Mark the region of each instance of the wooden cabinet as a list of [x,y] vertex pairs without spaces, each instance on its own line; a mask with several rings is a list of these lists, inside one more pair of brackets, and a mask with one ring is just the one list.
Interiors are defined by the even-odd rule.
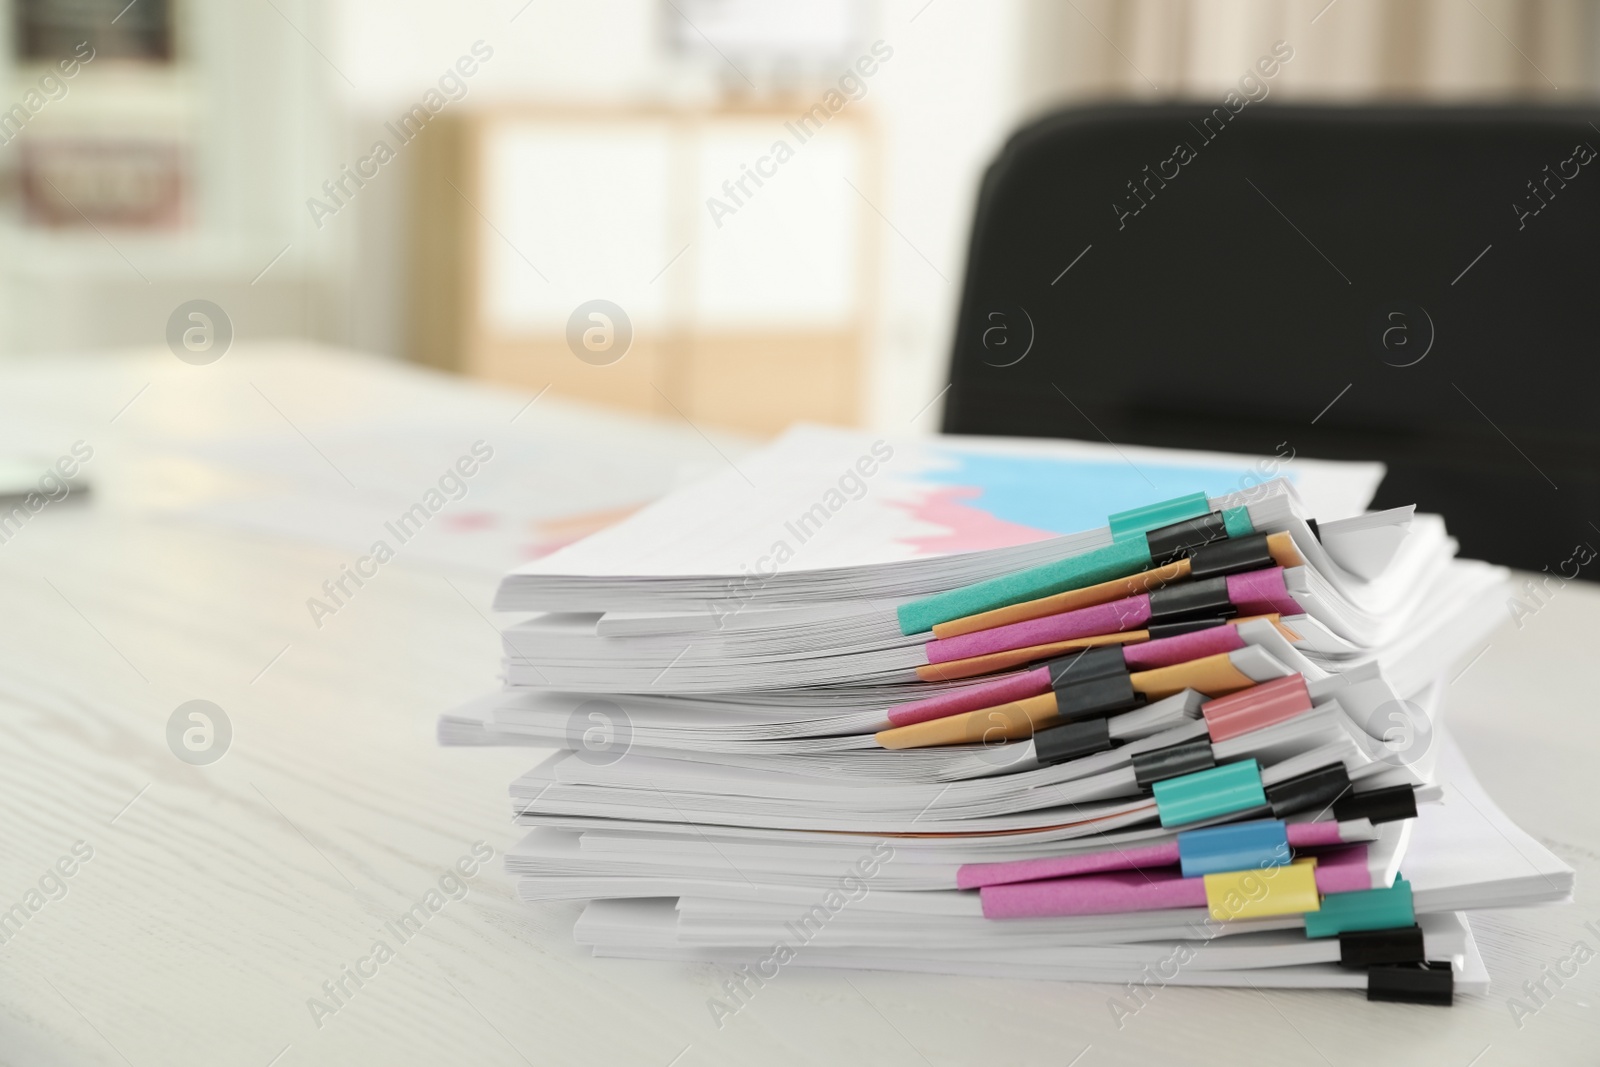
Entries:
[[[869,122],[847,110],[819,117],[800,104],[753,109],[609,111],[491,110],[433,124],[418,140],[412,185],[411,326],[414,359],[469,374],[629,408],[755,431],[775,430],[797,419],[853,424],[859,417],[873,287],[875,154]],[[578,352],[587,318],[571,323],[575,310],[598,299],[620,308],[633,336],[625,354]],[[623,330],[608,310],[602,328]]]

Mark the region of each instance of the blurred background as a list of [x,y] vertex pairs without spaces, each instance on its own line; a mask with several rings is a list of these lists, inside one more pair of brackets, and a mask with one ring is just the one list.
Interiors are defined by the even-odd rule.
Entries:
[[[755,0],[320,0],[9,0],[0,140],[5,205],[0,230],[0,347],[9,356],[159,345],[178,305],[209,299],[231,318],[236,343],[289,338],[345,347],[634,411],[681,414],[699,424],[766,434],[798,418],[845,424],[900,424],[924,410],[943,384],[978,178],[1007,133],[1034,114],[1070,101],[1214,99],[1279,38],[1293,38],[1296,57],[1270,85],[1274,102],[1585,100],[1600,86],[1600,24],[1594,3],[1577,0],[813,0],[805,4]],[[574,359],[567,332],[575,307],[598,298],[622,308],[634,333],[625,359],[608,365]]]

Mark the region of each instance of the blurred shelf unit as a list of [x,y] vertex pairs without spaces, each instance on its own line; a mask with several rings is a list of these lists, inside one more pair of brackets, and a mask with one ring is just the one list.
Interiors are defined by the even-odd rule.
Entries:
[[[411,182],[411,335],[416,359],[496,381],[723,426],[769,432],[797,419],[849,424],[859,419],[876,250],[870,205],[876,186],[875,140],[869,118],[846,111],[805,122],[806,103],[692,109],[492,109],[429,125]],[[569,322],[578,306],[598,298],[619,305],[631,321],[634,340],[623,358],[605,366],[583,361],[569,345]]]
[[0,102],[0,144],[10,148],[5,164],[13,207],[9,223],[22,230],[85,231],[112,229],[135,234],[177,231],[188,221],[192,196],[191,162],[194,122],[198,106],[193,75],[179,59],[177,4],[164,0],[10,0],[10,45],[6,65],[6,99]]
[[47,64],[73,51],[81,43],[86,43],[103,58],[134,60],[155,63],[171,63],[175,57],[174,5],[167,0],[138,0],[132,4],[122,0],[11,0],[13,23],[13,54],[20,60]]

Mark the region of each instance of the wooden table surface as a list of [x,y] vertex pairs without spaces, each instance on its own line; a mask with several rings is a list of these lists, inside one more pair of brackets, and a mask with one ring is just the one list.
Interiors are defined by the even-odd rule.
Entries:
[[[488,571],[456,571],[397,558],[319,630],[303,604],[351,553],[308,540],[244,532],[182,518],[181,504],[227,479],[203,459],[209,443],[245,433],[275,433],[315,451],[319,434],[352,418],[467,419],[502,428],[530,399],[341,353],[285,348],[237,351],[210,367],[188,367],[164,351],[0,364],[0,449],[53,459],[80,439],[93,447],[91,500],[49,504],[0,546],[0,814],[0,911],[20,916],[0,928],[0,1062],[8,1064],[504,1064],[834,1064],[855,1056],[886,1064],[1365,1063],[1493,1064],[1595,1062],[1600,962],[1586,962],[1534,1015],[1515,1020],[1507,998],[1582,941],[1599,951],[1600,819],[1595,801],[1600,722],[1585,672],[1600,635],[1600,587],[1572,583],[1517,627],[1509,621],[1450,687],[1448,721],[1487,789],[1510,815],[1579,871],[1576,906],[1480,915],[1473,922],[1496,987],[1449,1010],[1377,1004],[1347,993],[1165,989],[1119,1029],[1108,1006],[1112,987],[789,968],[719,1030],[706,1006],[722,975],[711,966],[590,959],[571,942],[578,905],[519,905],[499,857],[520,835],[508,822],[507,783],[543,755],[535,750],[441,750],[432,736],[437,712],[495,686],[499,656]],[[569,426],[576,474],[597,448],[703,450],[705,463],[722,462],[693,426],[597,415],[546,397],[518,418]],[[233,732],[225,757],[202,767],[180,761],[168,745],[168,722],[179,705],[199,698],[224,708]],[[463,862],[473,874],[403,941],[391,925]],[[322,985],[343,979],[337,1003]],[[496,857],[476,870],[473,849]]]

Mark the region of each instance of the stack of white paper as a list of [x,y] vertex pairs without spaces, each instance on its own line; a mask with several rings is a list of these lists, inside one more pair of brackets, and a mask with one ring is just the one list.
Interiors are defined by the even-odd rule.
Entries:
[[[722,961],[760,973],[786,963],[1127,982],[1176,953],[1185,959],[1173,982],[1362,988],[1398,983],[1400,1000],[1433,998],[1441,969],[1459,990],[1487,983],[1460,910],[1560,901],[1571,893],[1571,871],[1499,814],[1438,730],[1440,674],[1475,652],[1498,618],[1502,570],[1457,558],[1442,520],[1405,509],[1363,514],[1382,472],[1379,466],[965,438],[899,441],[804,427],[717,477],[674,494],[617,525],[506,576],[495,607],[536,613],[505,630],[505,688],[441,717],[441,741],[557,748],[510,787],[516,820],[532,830],[507,861],[525,900],[589,899],[576,936],[598,954]],[[1296,842],[1275,860],[1209,869],[1275,877],[1282,895],[1221,909],[1224,887],[1196,855],[1242,828]],[[1088,596],[1089,579],[1038,587],[1039,576],[1131,551],[1148,549],[1144,586],[1057,611],[1055,598]],[[1128,532],[1130,510],[1198,493],[1188,506],[1213,539],[1155,558],[1173,524],[1154,520]],[[984,604],[1031,613],[993,623],[928,614],[1027,579],[1032,593]],[[1185,814],[1179,792],[1243,774],[1256,799]],[[1089,684],[1070,670],[1109,662],[1128,694],[1080,713]],[[1225,543],[1259,558],[1203,580],[1157,567],[1210,568]],[[1416,978],[1405,951],[1433,962],[1433,977]],[[1214,596],[1205,610],[1182,607],[1205,583]],[[1313,885],[1307,905],[1284,887]],[[1380,920],[1339,915],[1369,905]]]

